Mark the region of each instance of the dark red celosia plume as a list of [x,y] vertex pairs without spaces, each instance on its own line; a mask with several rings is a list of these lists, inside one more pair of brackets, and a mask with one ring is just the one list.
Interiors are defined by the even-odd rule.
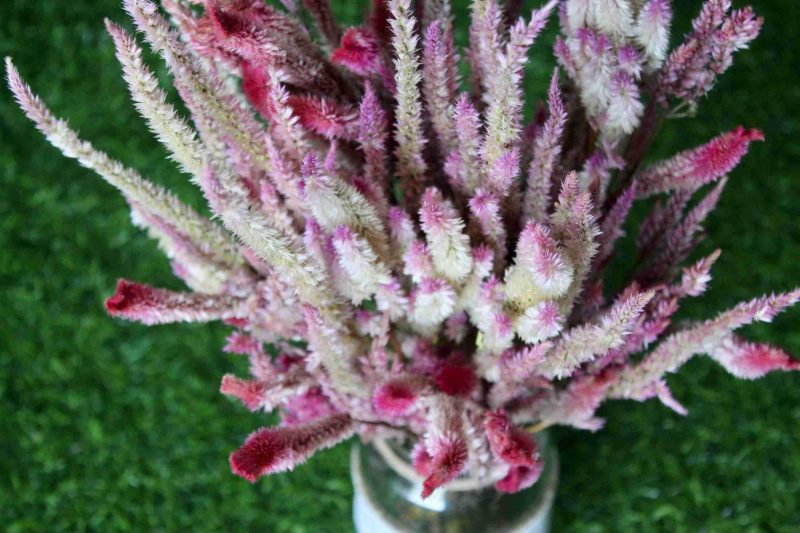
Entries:
[[533,466],[539,457],[537,445],[532,435],[514,426],[508,418],[504,411],[499,410],[487,412],[484,419],[484,426],[490,446],[494,454],[505,463],[515,466]]
[[367,76],[379,73],[381,64],[380,55],[380,49],[377,41],[369,31],[361,28],[350,28],[345,33],[338,48],[333,53],[331,57],[332,62],[346,67],[355,73],[363,76]]
[[330,139],[336,138],[354,141],[358,133],[357,128],[358,117],[355,111],[329,99],[303,95],[290,95],[287,102],[304,128],[317,134]]
[[454,479],[464,470],[468,456],[468,450],[466,444],[462,441],[458,440],[446,444],[442,446],[440,452],[431,457],[429,468],[430,473],[423,483],[422,498],[426,498],[436,489]]
[[261,2],[225,2],[217,0],[206,0],[206,15],[211,21],[220,45],[223,49],[257,66],[281,69],[293,85],[322,94],[351,95],[350,89],[327,60],[305,30],[292,18]]
[[269,98],[269,80],[263,67],[254,65],[248,61],[242,61],[240,65],[240,72],[242,77],[241,88],[250,105],[261,114],[264,119],[270,120],[272,116],[273,111]]
[[128,281],[129,280],[119,279],[117,285],[115,294],[108,298],[105,303],[106,310],[113,316],[124,316],[125,313],[134,313],[141,308],[149,308],[158,304],[159,301],[163,299],[155,288],[149,286]]
[[421,391],[421,383],[417,380],[400,378],[385,383],[376,388],[372,398],[373,406],[378,413],[392,417],[406,415],[413,409]]
[[347,414],[337,414],[307,424],[288,427],[263,428],[251,434],[246,440],[244,445],[230,455],[230,464],[233,472],[251,482],[255,481],[261,476],[291,469],[304,461],[317,450],[330,447],[351,436],[354,431],[354,423]]
[[537,481],[541,475],[544,468],[544,463],[540,460],[531,466],[514,466],[510,468],[507,475],[496,483],[495,487],[499,492],[510,493],[514,493],[530,487]]
[[466,365],[460,365],[444,364],[439,369],[435,376],[435,382],[438,388],[446,394],[453,396],[469,396],[474,391],[478,381],[473,368]]

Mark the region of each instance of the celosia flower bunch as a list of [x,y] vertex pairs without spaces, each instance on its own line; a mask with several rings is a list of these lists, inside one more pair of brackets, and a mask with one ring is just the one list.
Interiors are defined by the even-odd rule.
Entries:
[[[642,164],[662,120],[692,108],[760,30],[761,22],[748,7],[732,11],[729,0],[706,0],[682,44],[669,52],[671,9],[669,0],[554,0],[520,18],[518,1],[472,0],[468,49],[457,51],[449,0],[376,0],[364,25],[342,30],[325,0],[285,0],[281,9],[253,0],[163,0],[162,11],[148,0],[124,1],[143,39],[164,58],[190,118],[169,104],[134,37],[112,22],[106,22],[136,107],[179,166],[202,191],[214,216],[209,220],[160,187],[101,152],[52,115],[7,61],[9,84],[22,108],[53,144],[116,187],[129,203],[134,221],[156,239],[191,292],[174,292],[122,279],[105,305],[111,315],[148,324],[221,320],[235,328],[223,350],[249,358],[250,377],[223,376],[220,390],[254,411],[279,411],[280,424],[253,432],[229,458],[233,472],[249,480],[295,467],[315,452],[358,434],[365,438],[403,438],[413,447],[409,460],[425,479],[423,497],[460,475],[494,479],[499,491],[514,492],[534,484],[542,469],[534,432],[556,423],[595,431],[604,424],[595,411],[607,399],[659,400],[681,414],[687,411],[671,396],[665,378],[696,354],[707,354],[738,378],[754,379],[774,370],[799,369],[800,364],[776,347],[743,341],[733,331],[752,322],[768,320],[800,299],[800,290],[751,300],[703,322],[680,325],[671,320],[684,300],[704,293],[719,251],[680,269],[698,241],[702,224],[717,203],[729,173],[761,132],[739,127],[661,162]],[[553,74],[546,100],[525,123],[524,70],[531,45],[556,11],[562,28],[554,47],[560,69]],[[605,272],[634,201],[657,198],[638,230],[635,274],[618,294],[604,289]]]

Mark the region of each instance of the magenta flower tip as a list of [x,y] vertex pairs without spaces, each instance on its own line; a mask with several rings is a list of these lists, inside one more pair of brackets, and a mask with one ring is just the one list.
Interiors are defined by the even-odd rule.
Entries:
[[378,387],[374,393],[372,401],[376,412],[392,417],[402,416],[408,414],[414,406],[418,396],[418,392],[412,384],[407,381],[401,380],[393,380]]
[[453,396],[467,397],[473,392],[478,383],[477,377],[472,367],[464,365],[460,365],[444,364],[438,371],[435,376],[435,382],[440,391],[448,395]]
[[442,451],[431,458],[431,473],[424,481],[421,496],[424,500],[431,495],[433,491],[457,477],[463,470],[466,464],[468,456],[467,445],[460,441],[448,444]]
[[534,439],[530,434],[514,426],[510,421],[503,410],[487,412],[484,418],[484,427],[493,453],[504,462],[513,466],[533,466],[538,456],[537,446]]
[[538,460],[533,466],[512,466],[509,470],[506,476],[495,484],[495,488],[500,492],[507,493],[515,493],[533,486],[540,477],[544,468],[544,463]]
[[268,428],[263,428],[249,435],[244,445],[230,455],[229,462],[233,473],[253,483],[261,476],[267,474],[277,461],[287,450],[286,442],[282,442],[274,431]]
[[105,301],[105,307],[108,313],[114,316],[125,316],[140,306],[146,305],[154,300],[154,290],[150,287],[123,279],[119,279],[114,294]]

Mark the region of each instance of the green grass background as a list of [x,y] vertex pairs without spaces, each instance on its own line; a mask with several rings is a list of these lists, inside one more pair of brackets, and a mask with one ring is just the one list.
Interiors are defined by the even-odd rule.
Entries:
[[[123,201],[108,185],[49,146],[20,113],[3,86],[0,97],[0,528],[10,531],[179,531],[349,531],[351,503],[347,444],[320,454],[291,474],[275,476],[251,485],[230,474],[226,457],[251,430],[266,422],[217,393],[221,374],[244,370],[239,359],[220,353],[225,327],[198,325],[148,328],[110,319],[101,307],[119,277],[181,289],[153,242],[131,226]],[[614,403],[601,408],[609,423],[600,433],[557,430],[563,475],[555,508],[556,531],[797,531],[800,527],[800,375],[774,375],[754,383],[736,381],[707,359],[696,359],[669,380],[677,397],[691,409],[685,419],[654,403]],[[657,142],[654,157],[688,147],[741,123],[764,129],[768,142],[756,144],[734,175],[708,228],[709,238],[700,251],[723,248],[710,293],[689,305],[686,316],[705,316],[760,293],[790,288],[800,281],[800,164],[800,49],[797,44],[798,14],[789,0],[754,0],[756,10],[768,20],[753,49],[742,53],[694,119],[670,122]],[[199,199],[134,113],[101,20],[104,16],[129,25],[116,0],[49,1],[3,0],[0,4],[0,54],[13,55],[22,73],[55,111],[103,149],[195,202]],[[799,311],[794,309],[770,325],[750,328],[749,335],[800,352]],[[533,95],[542,96],[551,64],[547,37],[535,50],[528,80]],[[700,1],[678,2],[677,32],[684,32]],[[356,21],[360,7],[334,0],[343,21]],[[464,38],[464,2],[457,2]]]

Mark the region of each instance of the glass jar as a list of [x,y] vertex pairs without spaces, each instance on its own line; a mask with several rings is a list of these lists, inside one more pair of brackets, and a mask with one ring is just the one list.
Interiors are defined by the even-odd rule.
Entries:
[[549,531],[550,516],[558,479],[558,454],[546,431],[536,435],[545,466],[540,478],[531,488],[512,494],[499,493],[493,486],[495,480],[457,479],[444,488],[438,489],[424,501],[421,496],[423,478],[417,475],[407,460],[408,452],[394,441],[378,441],[368,444],[356,442],[351,451],[351,473],[354,485],[354,500],[353,513],[356,531],[362,533],[424,532],[429,533],[474,533],[487,532],[544,533]]

